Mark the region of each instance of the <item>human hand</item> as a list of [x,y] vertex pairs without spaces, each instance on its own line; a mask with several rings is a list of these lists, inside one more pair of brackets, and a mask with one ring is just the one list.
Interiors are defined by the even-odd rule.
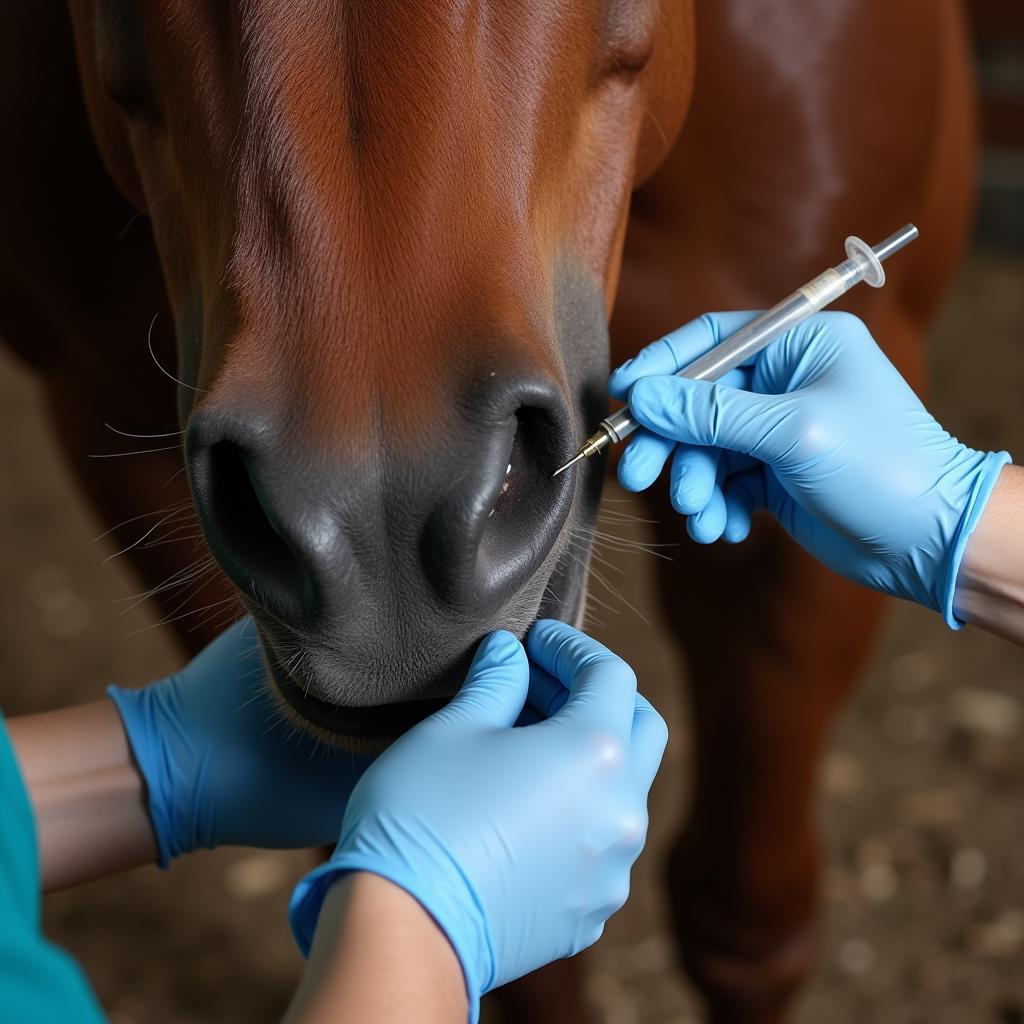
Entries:
[[965,547],[1008,454],[980,452],[963,445],[938,424],[882,352],[860,320],[844,313],[820,313],[779,338],[747,365],[716,384],[669,376],[754,317],[753,313],[707,314],[650,346],[611,376],[610,391],[630,404],[633,415],[647,430],[636,433],[620,463],[619,478],[629,490],[649,487],[671,456],[670,496],[675,508],[689,517],[689,534],[701,542],[741,540],[748,534],[752,510],[766,507],[808,552],[850,580],[939,610],[953,629],[959,626],[952,607],[956,576]]
[[328,843],[336,839],[348,796],[370,759],[324,747],[283,720],[268,689],[257,632],[248,616],[225,631],[180,672],[136,691],[111,685],[106,692],[118,709],[137,763],[147,785],[150,814],[163,867],[179,854],[226,844],[274,848],[302,847]]
[[[501,630],[482,640],[462,689],[447,706],[406,733],[369,768],[350,797],[335,855],[298,884],[289,913],[299,946],[307,953],[330,884],[346,872],[367,871],[386,877],[418,899],[445,932],[463,967],[473,1020],[482,994],[558,958],[572,955],[597,940],[606,921],[627,899],[630,868],[643,846],[647,826],[646,799],[668,737],[663,720],[637,691],[635,677],[629,666],[592,639],[562,623],[546,620],[534,624],[525,649],[514,636]],[[543,720],[513,729],[529,692],[530,703]]]

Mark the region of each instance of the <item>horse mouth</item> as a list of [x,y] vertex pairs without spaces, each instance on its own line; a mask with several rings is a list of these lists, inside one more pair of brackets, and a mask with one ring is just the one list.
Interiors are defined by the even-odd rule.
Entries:
[[[372,704],[358,704],[358,689],[342,687],[335,699],[329,677],[338,668],[329,642],[322,646],[268,621],[263,609],[245,602],[259,625],[271,686],[283,714],[301,730],[308,731],[330,745],[379,750],[430,715],[445,706],[460,686],[473,652],[467,648],[461,670],[453,663],[437,667],[437,676],[420,680],[419,693],[425,695],[387,701],[388,686],[371,687],[379,701]],[[523,637],[534,620],[551,617],[573,622],[580,616],[585,586],[587,556],[572,550],[570,535],[552,551],[552,562],[531,585],[535,595],[522,600],[499,625]],[[349,668],[345,674],[362,676],[363,670]],[[478,637],[488,630],[483,622],[480,631],[470,630]],[[367,675],[374,676],[374,670],[366,665]]]
[[264,650],[271,672],[273,684],[279,695],[301,720],[337,736],[339,740],[348,739],[375,741],[391,741],[446,704],[449,698],[425,698],[378,705],[355,706],[336,704],[310,694],[307,687],[294,679],[280,662],[269,645],[264,644]]

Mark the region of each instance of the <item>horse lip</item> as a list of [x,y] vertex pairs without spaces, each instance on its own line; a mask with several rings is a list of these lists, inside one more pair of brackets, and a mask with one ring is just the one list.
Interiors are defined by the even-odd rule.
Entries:
[[[307,686],[294,679],[281,662],[272,644],[264,638],[263,649],[275,689],[299,717],[313,725],[344,738],[391,741],[448,703],[451,697],[417,699],[378,705],[347,705],[335,704],[309,694]],[[582,612],[582,580],[569,583],[567,593],[559,594],[553,580],[565,581],[571,574],[568,555],[563,551],[559,557],[554,571],[549,575],[544,597],[538,610],[538,618],[553,617],[576,623]]]
[[445,705],[449,698],[420,699],[373,706],[353,706],[337,705],[308,694],[305,689],[292,679],[279,663],[271,651],[266,650],[274,683],[280,694],[301,717],[312,724],[344,737],[367,739],[393,739]]

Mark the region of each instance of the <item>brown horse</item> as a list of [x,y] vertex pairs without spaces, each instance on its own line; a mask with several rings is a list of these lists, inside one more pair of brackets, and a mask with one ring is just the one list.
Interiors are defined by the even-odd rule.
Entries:
[[[887,289],[851,299],[910,379],[920,382],[922,333],[956,261],[967,219],[973,123],[962,19],[955,0],[866,4],[851,0],[577,0],[573,2],[272,0],[71,0],[69,11],[34,0],[7,0],[0,17],[3,226],[0,331],[42,375],[60,437],[83,486],[167,612],[233,607],[236,593],[256,617],[280,697],[297,720],[349,741],[376,742],[399,731],[453,692],[475,640],[495,625],[523,631],[538,614],[577,618],[586,581],[568,539],[594,521],[602,467],[549,478],[603,411],[610,331],[613,361],[703,310],[763,306],[833,261],[845,233],[876,237],[911,219],[926,239],[893,264]],[[738,549],[688,551],[663,577],[664,596],[693,671],[698,750],[695,807],[668,874],[683,956],[719,1022],[773,1022],[811,961],[817,847],[810,808],[816,759],[879,614],[879,600],[830,577],[769,528]],[[539,976],[527,980],[532,1019],[574,1019],[574,995]],[[119,450],[106,425],[138,436],[139,460],[88,459]],[[185,508],[192,500],[213,558],[196,563]],[[195,649],[218,624],[208,615],[182,638]],[[726,638],[716,628],[726,608],[743,630]],[[655,495],[666,534],[681,531]]]

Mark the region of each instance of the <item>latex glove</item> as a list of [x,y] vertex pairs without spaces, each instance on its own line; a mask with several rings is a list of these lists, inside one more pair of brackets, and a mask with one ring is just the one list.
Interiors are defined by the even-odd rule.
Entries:
[[256,628],[248,616],[225,631],[180,672],[137,691],[110,685],[106,692],[118,708],[134,755],[147,784],[149,807],[162,867],[179,854],[225,844],[275,848],[293,848],[329,843],[336,838],[348,796],[369,759],[324,746],[283,720],[268,689]]
[[[533,669],[520,642],[508,632],[493,633],[480,644],[463,688],[447,706],[409,731],[371,765],[351,796],[334,856],[299,883],[291,902],[291,923],[301,949],[307,954],[326,891],[341,873],[360,870],[384,876],[416,897],[446,934],[462,964],[473,1021],[482,994],[558,958],[571,955],[598,940],[605,922],[627,899],[630,869],[646,840],[646,797],[662,756],[667,735],[663,720],[637,691],[631,668],[591,638],[562,623],[544,619],[533,627],[526,641]],[[528,695],[535,709],[550,718],[513,729]]]
[[[935,421],[855,316],[822,312],[786,334],[761,353],[743,375],[746,389],[664,376],[689,360],[676,361],[665,344],[653,346],[615,375],[617,387],[629,387],[629,404],[637,420],[664,438],[714,448],[704,454],[702,494],[709,494],[704,510],[717,503],[713,527],[736,541],[747,534],[752,509],[767,508],[807,551],[848,579],[938,610],[953,629],[961,625],[952,612],[956,576],[969,537],[979,519],[1001,469],[1011,459],[1007,453],[979,452],[962,444]],[[676,349],[705,350],[749,320],[754,314],[708,314],[676,332]],[[649,450],[633,456],[645,475],[623,470],[636,485],[644,485],[658,456]]]
[[[720,476],[722,468],[719,449],[686,442],[641,427],[631,437],[618,463],[617,475],[623,487],[632,491],[642,491],[655,482],[667,461],[671,460],[669,498],[676,511],[687,517],[687,528],[691,537],[701,543],[710,543],[722,537],[732,543],[746,536],[737,517],[728,517]],[[609,382],[609,391],[618,401],[627,402],[631,388],[642,376],[672,374],[704,353],[711,345],[710,336],[701,319],[684,326],[648,346],[613,372]],[[725,386],[742,387],[749,383],[750,370],[735,369],[719,382]],[[756,313],[724,314],[728,334],[754,317]]]

